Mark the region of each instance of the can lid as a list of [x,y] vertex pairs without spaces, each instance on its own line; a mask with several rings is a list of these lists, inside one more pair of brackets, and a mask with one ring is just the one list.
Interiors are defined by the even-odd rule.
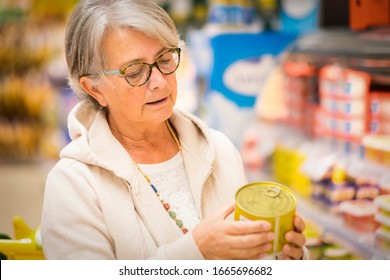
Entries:
[[296,198],[292,191],[286,187],[280,184],[272,182],[257,182],[255,183],[249,184],[239,189],[236,195],[236,203],[239,208],[252,215],[262,217],[272,217],[285,215],[295,209],[296,205]]

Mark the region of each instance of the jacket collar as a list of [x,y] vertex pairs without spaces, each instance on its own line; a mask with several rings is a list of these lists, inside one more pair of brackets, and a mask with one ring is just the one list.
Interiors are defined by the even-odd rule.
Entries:
[[[184,161],[189,180],[190,186],[198,212],[202,215],[202,192],[204,183],[212,171],[212,163],[216,154],[210,143],[208,133],[204,124],[190,115],[177,111],[175,111],[170,120],[176,131],[182,147]],[[171,243],[179,237],[176,226],[172,222],[168,214],[162,207],[161,203],[144,178],[137,171],[134,176],[134,180],[131,184],[131,192],[136,209],[144,223],[158,245]],[[145,205],[145,201],[151,202]],[[161,234],[163,228],[164,234]]]
[[[108,125],[104,110],[98,110],[91,108],[85,108],[86,104],[79,107],[74,114],[75,119],[76,133],[70,128],[70,132],[76,139],[62,152],[62,156],[75,157],[80,157],[80,153],[85,155],[80,160],[86,163],[99,166],[112,172],[126,182],[135,208],[157,244],[167,244],[177,239],[178,235],[176,227],[147,182],[140,173],[131,158],[123,147],[113,135]],[[184,161],[193,197],[198,210],[201,216],[202,194],[203,185],[212,171],[212,163],[215,157],[215,151],[206,126],[201,120],[191,115],[175,110],[170,120],[176,131],[182,147]],[[86,122],[81,124],[80,119]],[[160,234],[163,230],[164,234]]]
[[191,189],[198,212],[202,215],[201,209],[202,201],[202,194],[204,183],[212,172],[212,164],[215,158],[215,150],[212,144],[211,137],[205,124],[196,117],[185,113],[176,111],[170,119],[172,125],[176,128],[178,128],[177,133],[181,143],[182,147],[184,161]]

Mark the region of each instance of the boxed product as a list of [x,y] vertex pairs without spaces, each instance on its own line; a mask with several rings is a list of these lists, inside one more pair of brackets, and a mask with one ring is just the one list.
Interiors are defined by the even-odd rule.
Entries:
[[371,92],[369,96],[370,113],[373,117],[377,117],[381,119],[390,120],[390,92]]
[[366,118],[362,117],[341,117],[330,114],[324,114],[324,122],[326,129],[330,135],[339,136],[362,137],[366,133],[367,129]]
[[379,195],[379,188],[373,187],[358,187],[356,191],[356,199],[367,199],[372,200]]
[[362,142],[365,149],[365,155],[367,159],[379,164],[390,167],[390,135],[368,135],[363,138]]
[[331,183],[325,187],[325,202],[332,206],[332,205],[336,205],[344,201],[348,201],[354,198],[356,192],[354,186],[347,184],[339,184],[341,185]]
[[344,98],[330,98],[325,96],[321,98],[321,106],[327,111],[333,114],[348,117],[364,117],[367,113],[367,101],[363,98],[356,99]]
[[374,237],[375,248],[380,250],[382,254],[386,251],[389,252],[390,252],[390,232],[382,228],[378,228],[375,232]]
[[341,136],[337,135],[334,140],[336,144],[337,149],[343,153],[344,154],[352,156],[356,158],[363,158],[364,156],[364,149],[361,143],[361,137],[357,137],[345,136],[347,135]]
[[330,98],[338,98],[363,99],[367,98],[371,81],[371,77],[368,73],[340,67],[336,65],[326,65],[321,68],[319,73],[320,77],[319,82],[319,89],[321,97]]
[[390,250],[390,195],[379,195],[373,202],[378,206],[379,212],[375,215],[375,219],[380,226],[375,233],[375,244],[378,248]]
[[375,219],[375,216],[377,212],[377,208],[375,204],[374,204],[372,200],[359,199],[357,200],[344,201],[339,205],[338,209],[342,215],[344,220],[345,224],[354,229],[360,231],[366,231],[364,232],[370,231],[374,232],[378,228],[379,224]]
[[378,0],[374,1],[364,0],[354,1],[356,0],[349,0],[349,14],[350,16],[349,21],[349,25],[352,30],[362,31],[370,27],[381,26],[385,26],[390,24],[390,0]]
[[379,195],[390,195],[390,174],[385,174],[387,175],[382,176],[381,180],[378,185],[379,191]]
[[388,217],[382,213],[380,212],[375,215],[375,219],[378,224],[379,224],[381,228],[385,230],[389,233],[390,233],[390,217]]
[[371,117],[369,121],[368,129],[369,133],[374,134],[381,134],[390,135],[390,119],[388,120],[384,120],[379,118]]
[[378,214],[380,214],[384,219],[388,219],[389,221],[388,223],[387,221],[389,228],[390,226],[390,195],[380,195],[375,198],[374,203],[378,208],[379,210]]
[[322,125],[324,133],[331,137],[336,138],[336,142],[340,142],[340,149],[348,154],[353,154],[360,155],[360,140],[368,132],[368,121],[369,111],[367,98],[371,81],[370,75],[364,72],[354,70],[345,68],[335,65],[326,65],[321,68],[319,72],[319,83],[320,103],[322,118]]
[[374,184],[360,184],[356,183],[356,193],[355,198],[358,199],[366,199],[373,200],[380,194],[380,190],[378,185]]
[[370,134],[377,134],[390,135],[390,92],[371,92],[369,96],[369,109],[370,107],[369,114],[370,112],[369,121],[369,126],[368,126]]

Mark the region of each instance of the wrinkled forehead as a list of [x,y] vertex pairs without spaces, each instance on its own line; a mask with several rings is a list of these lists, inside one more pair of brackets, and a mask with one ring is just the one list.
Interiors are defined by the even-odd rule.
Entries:
[[108,66],[124,67],[133,62],[142,61],[151,62],[167,48],[161,41],[135,29],[119,27],[116,30],[112,29],[104,36],[102,43],[102,54],[105,60],[105,65]]

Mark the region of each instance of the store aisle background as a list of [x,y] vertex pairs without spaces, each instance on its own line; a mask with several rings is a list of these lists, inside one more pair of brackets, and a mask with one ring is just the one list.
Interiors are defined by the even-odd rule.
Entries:
[[16,215],[20,216],[32,229],[36,228],[40,223],[40,218],[43,202],[44,184],[50,165],[30,164],[13,164],[9,165],[1,164],[0,175],[1,181],[0,186],[1,190],[0,203],[1,214],[0,215],[0,232],[5,233],[11,237],[14,236],[14,231],[12,222],[12,218]]
[[[305,203],[306,198],[314,198],[317,193],[323,191],[322,180],[312,180],[317,174],[313,167],[326,169],[326,156],[313,144],[320,144],[320,150],[333,141],[339,150],[342,141],[330,133],[326,145],[312,141],[313,127],[320,128],[311,109],[311,105],[321,105],[317,92],[307,96],[306,92],[318,90],[313,69],[317,71],[329,62],[348,66],[359,61],[362,55],[360,47],[368,42],[356,38],[368,30],[367,38],[390,40],[390,0],[361,1],[317,0],[236,0],[232,1],[204,0],[157,0],[171,15],[188,45],[183,54],[183,61],[177,73],[179,93],[177,107],[198,115],[212,126],[225,132],[235,143],[242,153],[250,180],[276,180],[292,187],[302,196],[298,210],[308,217],[308,237],[314,258],[371,258],[375,253],[373,231],[356,232],[345,227],[342,217],[329,216],[330,206],[323,207],[320,200],[330,198],[320,193],[321,199]],[[39,226],[46,176],[58,157],[58,152],[69,140],[66,128],[67,114],[77,100],[66,84],[63,38],[67,15],[77,1],[25,0],[10,1],[0,0],[0,137],[0,232],[14,237],[12,218],[19,215],[33,229]],[[359,70],[374,71],[371,75],[378,91],[390,92],[390,50],[383,41],[373,45],[369,42],[368,60],[355,64]],[[282,75],[289,76],[291,99],[285,102]],[[390,187],[390,178],[385,176],[389,169],[374,168],[377,177]],[[348,177],[345,169],[334,169],[329,174],[340,182]],[[344,151],[357,153],[361,146],[349,140],[344,142]],[[304,152],[313,152],[306,165],[306,175],[300,170]],[[385,14],[372,13],[369,5],[388,7]],[[352,161],[355,170],[369,172],[369,168],[358,166]],[[276,117],[286,111],[286,103],[290,114],[281,119]],[[390,253],[380,253],[377,258],[390,258]],[[325,245],[329,247],[329,255],[324,257]],[[376,50],[385,51],[384,59],[378,54]],[[390,240],[380,245],[390,247]],[[275,120],[283,129],[273,126]],[[306,101],[296,99],[310,96]],[[329,155],[334,151],[321,150]],[[262,118],[273,121],[258,122]],[[333,243],[347,246],[329,246]],[[352,60],[344,58],[346,52]],[[288,49],[289,57],[283,56]],[[373,60],[381,63],[372,65]],[[390,135],[390,128],[384,131]]]

